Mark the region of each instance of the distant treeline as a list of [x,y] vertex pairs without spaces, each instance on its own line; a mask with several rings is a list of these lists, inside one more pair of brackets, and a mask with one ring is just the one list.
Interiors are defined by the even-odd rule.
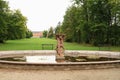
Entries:
[[16,39],[29,38],[32,36],[32,32],[29,30],[28,30],[26,25],[27,19],[25,16],[23,16],[21,12],[19,11],[21,10],[10,10],[8,3],[9,2],[3,1],[5,0],[0,0],[0,43],[3,43],[7,40],[12,40]]

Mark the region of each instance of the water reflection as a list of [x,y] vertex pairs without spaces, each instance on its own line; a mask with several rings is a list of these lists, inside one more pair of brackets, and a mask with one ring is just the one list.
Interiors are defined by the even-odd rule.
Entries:
[[41,56],[26,56],[26,62],[28,62],[32,63],[30,62],[35,63],[56,63],[56,56],[54,55],[45,56],[47,55],[43,56],[45,55]]

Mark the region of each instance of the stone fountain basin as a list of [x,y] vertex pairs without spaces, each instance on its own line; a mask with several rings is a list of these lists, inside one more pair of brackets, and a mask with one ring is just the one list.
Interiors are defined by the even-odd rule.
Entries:
[[[105,61],[89,62],[69,62],[53,63],[30,63],[24,62],[8,61],[0,60],[0,68],[5,68],[20,69],[30,69],[45,70],[73,70],[88,69],[99,69],[114,68],[120,68],[120,60],[109,61]],[[27,56],[45,55],[56,55],[56,51],[54,50],[27,50],[25,51],[0,51],[0,58],[14,57]],[[66,50],[64,55],[67,56],[75,56],[73,57],[80,56],[90,56],[105,57],[120,59],[120,52],[116,52],[104,51],[81,51],[73,50],[75,51],[67,50]]]

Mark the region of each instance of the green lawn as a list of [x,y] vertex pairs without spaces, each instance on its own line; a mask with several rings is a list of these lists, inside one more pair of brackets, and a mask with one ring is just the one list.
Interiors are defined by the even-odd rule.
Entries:
[[[3,44],[0,44],[0,48],[1,52],[3,50],[42,50],[42,48],[41,44],[51,44],[49,43],[54,44],[54,50],[56,46],[56,42],[57,43],[55,39],[40,38],[30,38],[32,39],[28,39],[16,40],[9,40],[5,42],[7,43]],[[99,50],[99,48],[94,46],[88,45],[83,44],[71,43],[64,42],[65,49],[68,50]],[[110,50],[115,51],[120,51],[120,47],[110,47],[109,51]],[[49,47],[44,48],[47,50],[48,50],[52,49]],[[103,50],[107,50],[108,48],[105,49],[105,48],[101,48],[101,50],[104,49]]]

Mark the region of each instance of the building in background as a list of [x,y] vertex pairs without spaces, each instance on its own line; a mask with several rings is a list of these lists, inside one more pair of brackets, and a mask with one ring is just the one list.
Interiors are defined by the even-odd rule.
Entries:
[[35,38],[39,38],[43,37],[43,32],[39,31],[34,31],[32,32],[33,34],[34,39]]

